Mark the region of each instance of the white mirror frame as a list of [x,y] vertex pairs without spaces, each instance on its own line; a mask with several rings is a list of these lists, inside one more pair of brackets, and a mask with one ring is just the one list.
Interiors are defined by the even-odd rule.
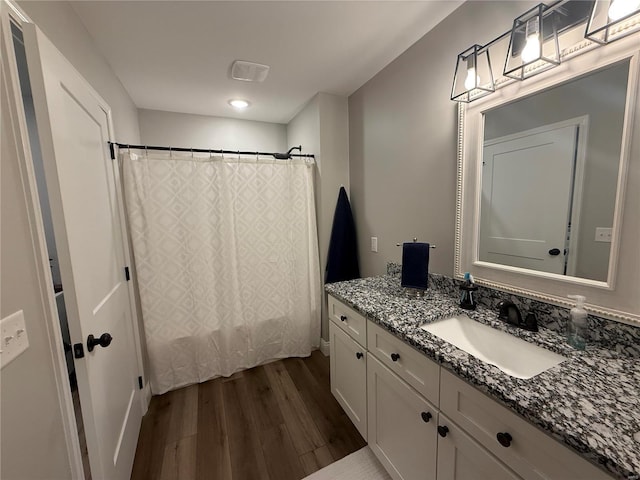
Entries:
[[[635,114],[640,111],[640,102],[637,94],[640,64],[639,34],[600,48],[589,40],[582,40],[561,52],[562,65],[521,82],[502,79],[500,87],[493,94],[468,104],[459,104],[458,116],[457,201],[454,271],[454,278],[462,279],[465,272],[470,272],[478,284],[561,306],[569,306],[573,303],[566,298],[570,294],[578,294],[587,296],[587,310],[594,315],[640,326],[640,121],[634,121]],[[484,112],[514,100],[565,82],[579,76],[626,59],[630,59],[629,76],[615,210],[608,276],[607,281],[596,281],[478,261],[478,244],[481,178],[479,167],[482,154]]]

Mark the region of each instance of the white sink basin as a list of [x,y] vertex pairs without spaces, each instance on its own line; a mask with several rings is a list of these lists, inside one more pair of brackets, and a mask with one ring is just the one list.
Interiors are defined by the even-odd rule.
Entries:
[[504,372],[514,377],[525,379],[533,377],[559,364],[567,358],[525,341],[509,334],[473,320],[462,314],[457,316],[441,320],[421,326],[420,328],[439,337],[481,360],[497,367]]

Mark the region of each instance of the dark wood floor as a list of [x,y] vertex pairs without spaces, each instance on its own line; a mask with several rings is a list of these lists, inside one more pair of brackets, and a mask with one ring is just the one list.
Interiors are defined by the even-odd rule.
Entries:
[[329,359],[317,350],[310,357],[285,359],[238,373],[228,378],[220,378],[153,397],[148,411],[143,420],[132,476],[133,480],[151,479],[270,480],[297,480],[363,447],[364,441],[330,392]]

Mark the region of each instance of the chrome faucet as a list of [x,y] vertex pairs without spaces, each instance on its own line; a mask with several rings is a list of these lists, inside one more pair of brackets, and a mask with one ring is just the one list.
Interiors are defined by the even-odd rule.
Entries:
[[499,311],[498,318],[510,324],[530,331],[537,332],[538,330],[537,320],[533,312],[529,312],[524,321],[520,312],[517,306],[513,302],[504,300],[497,304]]

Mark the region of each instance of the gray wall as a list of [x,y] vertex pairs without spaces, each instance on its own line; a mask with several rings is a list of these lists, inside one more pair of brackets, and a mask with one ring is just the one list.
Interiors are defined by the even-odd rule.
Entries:
[[253,151],[258,150],[279,152],[288,150],[285,125],[281,124],[217,117],[141,109],[138,111],[141,143],[151,145],[189,147],[206,149],[210,148]]
[[[317,165],[315,187],[320,263],[320,269],[323,279],[326,265],[329,242],[337,198],[340,186],[344,185],[349,192],[349,146],[348,103],[346,98],[325,93],[319,93],[287,124],[287,137],[290,145],[302,145],[305,152],[315,153]],[[323,293],[322,314],[322,338],[328,340],[328,336],[327,295]]]
[[[37,277],[37,259],[24,196],[30,196],[19,170],[18,158],[8,135],[10,130],[3,90],[2,109],[2,180],[1,245],[2,266],[1,317],[22,309],[25,313],[30,344],[27,351],[2,370],[2,387],[0,400],[2,421],[0,425],[2,466],[0,477],[10,479],[70,479],[70,463],[64,436],[61,408],[54,382],[53,369],[53,353],[50,346],[43,300],[46,296]],[[124,142],[139,142],[136,108],[117,78],[95,47],[91,38],[67,2],[20,2],[20,6],[108,103],[112,107],[116,138]]]
[[15,124],[9,116],[9,102],[5,88],[5,69],[2,80],[1,105],[1,188],[1,236],[0,240],[2,264],[1,272],[0,319],[23,309],[30,348],[1,370],[0,415],[2,419],[0,434],[1,455],[2,460],[0,477],[4,479],[64,479],[70,476],[69,458],[65,441],[60,404],[54,379],[53,358],[50,352],[49,339],[45,323],[46,306],[43,299],[35,256],[34,239],[28,220],[27,199],[30,193],[24,190],[16,141],[11,127]]
[[139,139],[137,108],[105,59],[95,45],[94,41],[69,3],[64,1],[18,1],[19,5],[32,20],[111,107],[116,140],[125,143],[137,143]]
[[[475,43],[484,44],[510,28],[515,17],[527,10],[534,2],[509,1],[497,2],[472,1],[464,4],[363,86],[349,97],[350,162],[351,198],[358,231],[362,275],[366,276],[384,273],[387,261],[401,261],[401,250],[395,243],[415,238],[438,245],[431,253],[430,272],[453,275],[456,174],[456,104],[449,99],[457,55]],[[370,236],[378,236],[378,253],[370,252]]]
[[612,228],[617,186],[618,174],[629,66],[627,62],[599,72],[570,82],[547,91],[495,109],[487,113],[485,123],[485,140],[504,136],[585,115],[589,116],[581,214],[577,258],[576,276],[603,281],[607,279],[611,243],[595,242],[595,228],[600,227]]

